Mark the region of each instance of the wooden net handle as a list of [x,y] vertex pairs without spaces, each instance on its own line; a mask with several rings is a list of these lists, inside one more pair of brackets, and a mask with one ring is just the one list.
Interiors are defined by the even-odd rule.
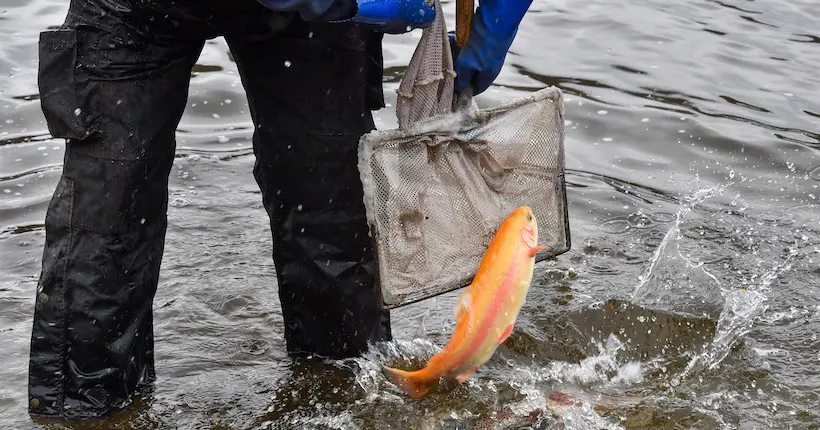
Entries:
[[456,0],[456,43],[459,47],[463,47],[467,42],[469,36],[474,14],[474,0]]

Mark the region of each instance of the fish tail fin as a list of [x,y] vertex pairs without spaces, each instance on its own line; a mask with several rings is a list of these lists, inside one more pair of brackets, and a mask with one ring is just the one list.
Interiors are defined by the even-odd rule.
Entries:
[[431,381],[427,378],[422,377],[421,372],[409,372],[384,366],[383,372],[389,381],[413,398],[418,400],[424,398],[435,386],[438,381]]

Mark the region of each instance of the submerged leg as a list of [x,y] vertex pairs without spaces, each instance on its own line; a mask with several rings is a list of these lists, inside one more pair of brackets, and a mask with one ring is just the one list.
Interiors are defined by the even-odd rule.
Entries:
[[52,136],[67,139],[63,171],[45,217],[46,240],[34,314],[29,373],[30,414],[37,416],[58,417],[96,417],[127,404],[140,383],[150,383],[154,378],[152,301],[156,291],[166,229],[167,184],[175,150],[174,132],[185,106],[190,71],[199,54],[202,43],[170,48],[150,45],[132,33],[125,16],[80,10],[93,2],[72,2],[69,18],[63,28],[40,34],[40,90],[42,107]]
[[256,162],[254,173],[262,192],[264,205],[270,218],[274,246],[273,254],[284,321],[288,354],[295,356],[314,354],[332,357],[348,357],[363,353],[370,342],[390,340],[389,312],[380,310],[375,284],[376,267],[366,220],[362,187],[357,168],[357,149],[360,136],[374,128],[368,97],[373,92],[370,67],[375,57],[368,54],[377,40],[371,32],[346,25],[307,24],[295,18],[284,31],[270,38],[252,39],[228,36],[228,41],[237,62],[248,97],[256,128],[253,139]]

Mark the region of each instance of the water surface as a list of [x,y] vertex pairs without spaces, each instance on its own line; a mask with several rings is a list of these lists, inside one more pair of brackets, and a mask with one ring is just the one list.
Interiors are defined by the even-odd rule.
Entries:
[[[820,287],[820,90],[820,4],[812,0],[581,2],[535,0],[495,86],[477,100],[485,107],[555,84],[565,92],[567,119],[567,169],[573,250],[536,268],[536,279],[512,337],[468,384],[415,403],[400,395],[377,371],[380,362],[418,364],[448,342],[457,292],[393,312],[395,342],[377,346],[362,359],[323,363],[291,363],[286,359],[267,220],[252,173],[251,122],[237,71],[222,38],[208,42],[192,77],[189,103],[178,132],[178,156],[171,177],[168,239],[154,312],[158,377],[155,391],[98,427],[102,428],[303,428],[364,429],[403,428],[610,428],[820,428]],[[26,415],[27,362],[32,310],[44,238],[43,216],[59,175],[64,144],[49,136],[37,99],[37,32],[62,22],[68,1],[0,0],[0,235],[0,420],[6,429],[37,427]],[[379,128],[395,127],[395,90],[421,32],[385,38],[387,108],[376,113]],[[555,403],[556,393],[564,393],[581,405],[562,408]],[[453,2],[443,3],[452,24]]]

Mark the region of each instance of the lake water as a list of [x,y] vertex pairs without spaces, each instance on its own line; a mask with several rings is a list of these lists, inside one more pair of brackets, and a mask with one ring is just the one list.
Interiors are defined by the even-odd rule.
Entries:
[[[189,103],[178,132],[178,156],[171,178],[168,239],[154,310],[158,379],[155,391],[97,428],[294,428],[343,429],[570,428],[820,429],[820,71],[820,4],[814,0],[536,1],[522,25],[497,85],[477,99],[485,107],[555,84],[565,92],[567,173],[573,249],[555,260],[537,265],[534,283],[512,336],[467,385],[416,403],[400,395],[377,371],[380,362],[401,357],[427,358],[446,343],[453,326],[455,292],[392,312],[395,342],[378,346],[361,359],[324,363],[289,363],[284,353],[283,330],[270,251],[269,226],[252,173],[251,122],[239,76],[222,38],[208,42],[192,78]],[[27,364],[32,312],[44,238],[43,217],[60,172],[64,144],[48,135],[37,97],[37,33],[63,20],[68,1],[0,0],[0,263],[0,421],[4,428],[23,429],[38,426],[27,416]],[[421,33],[417,32],[385,39],[388,108],[377,112],[379,128],[395,127],[395,90]],[[559,407],[556,393],[563,393],[581,406]],[[452,24],[454,3],[443,3]]]

